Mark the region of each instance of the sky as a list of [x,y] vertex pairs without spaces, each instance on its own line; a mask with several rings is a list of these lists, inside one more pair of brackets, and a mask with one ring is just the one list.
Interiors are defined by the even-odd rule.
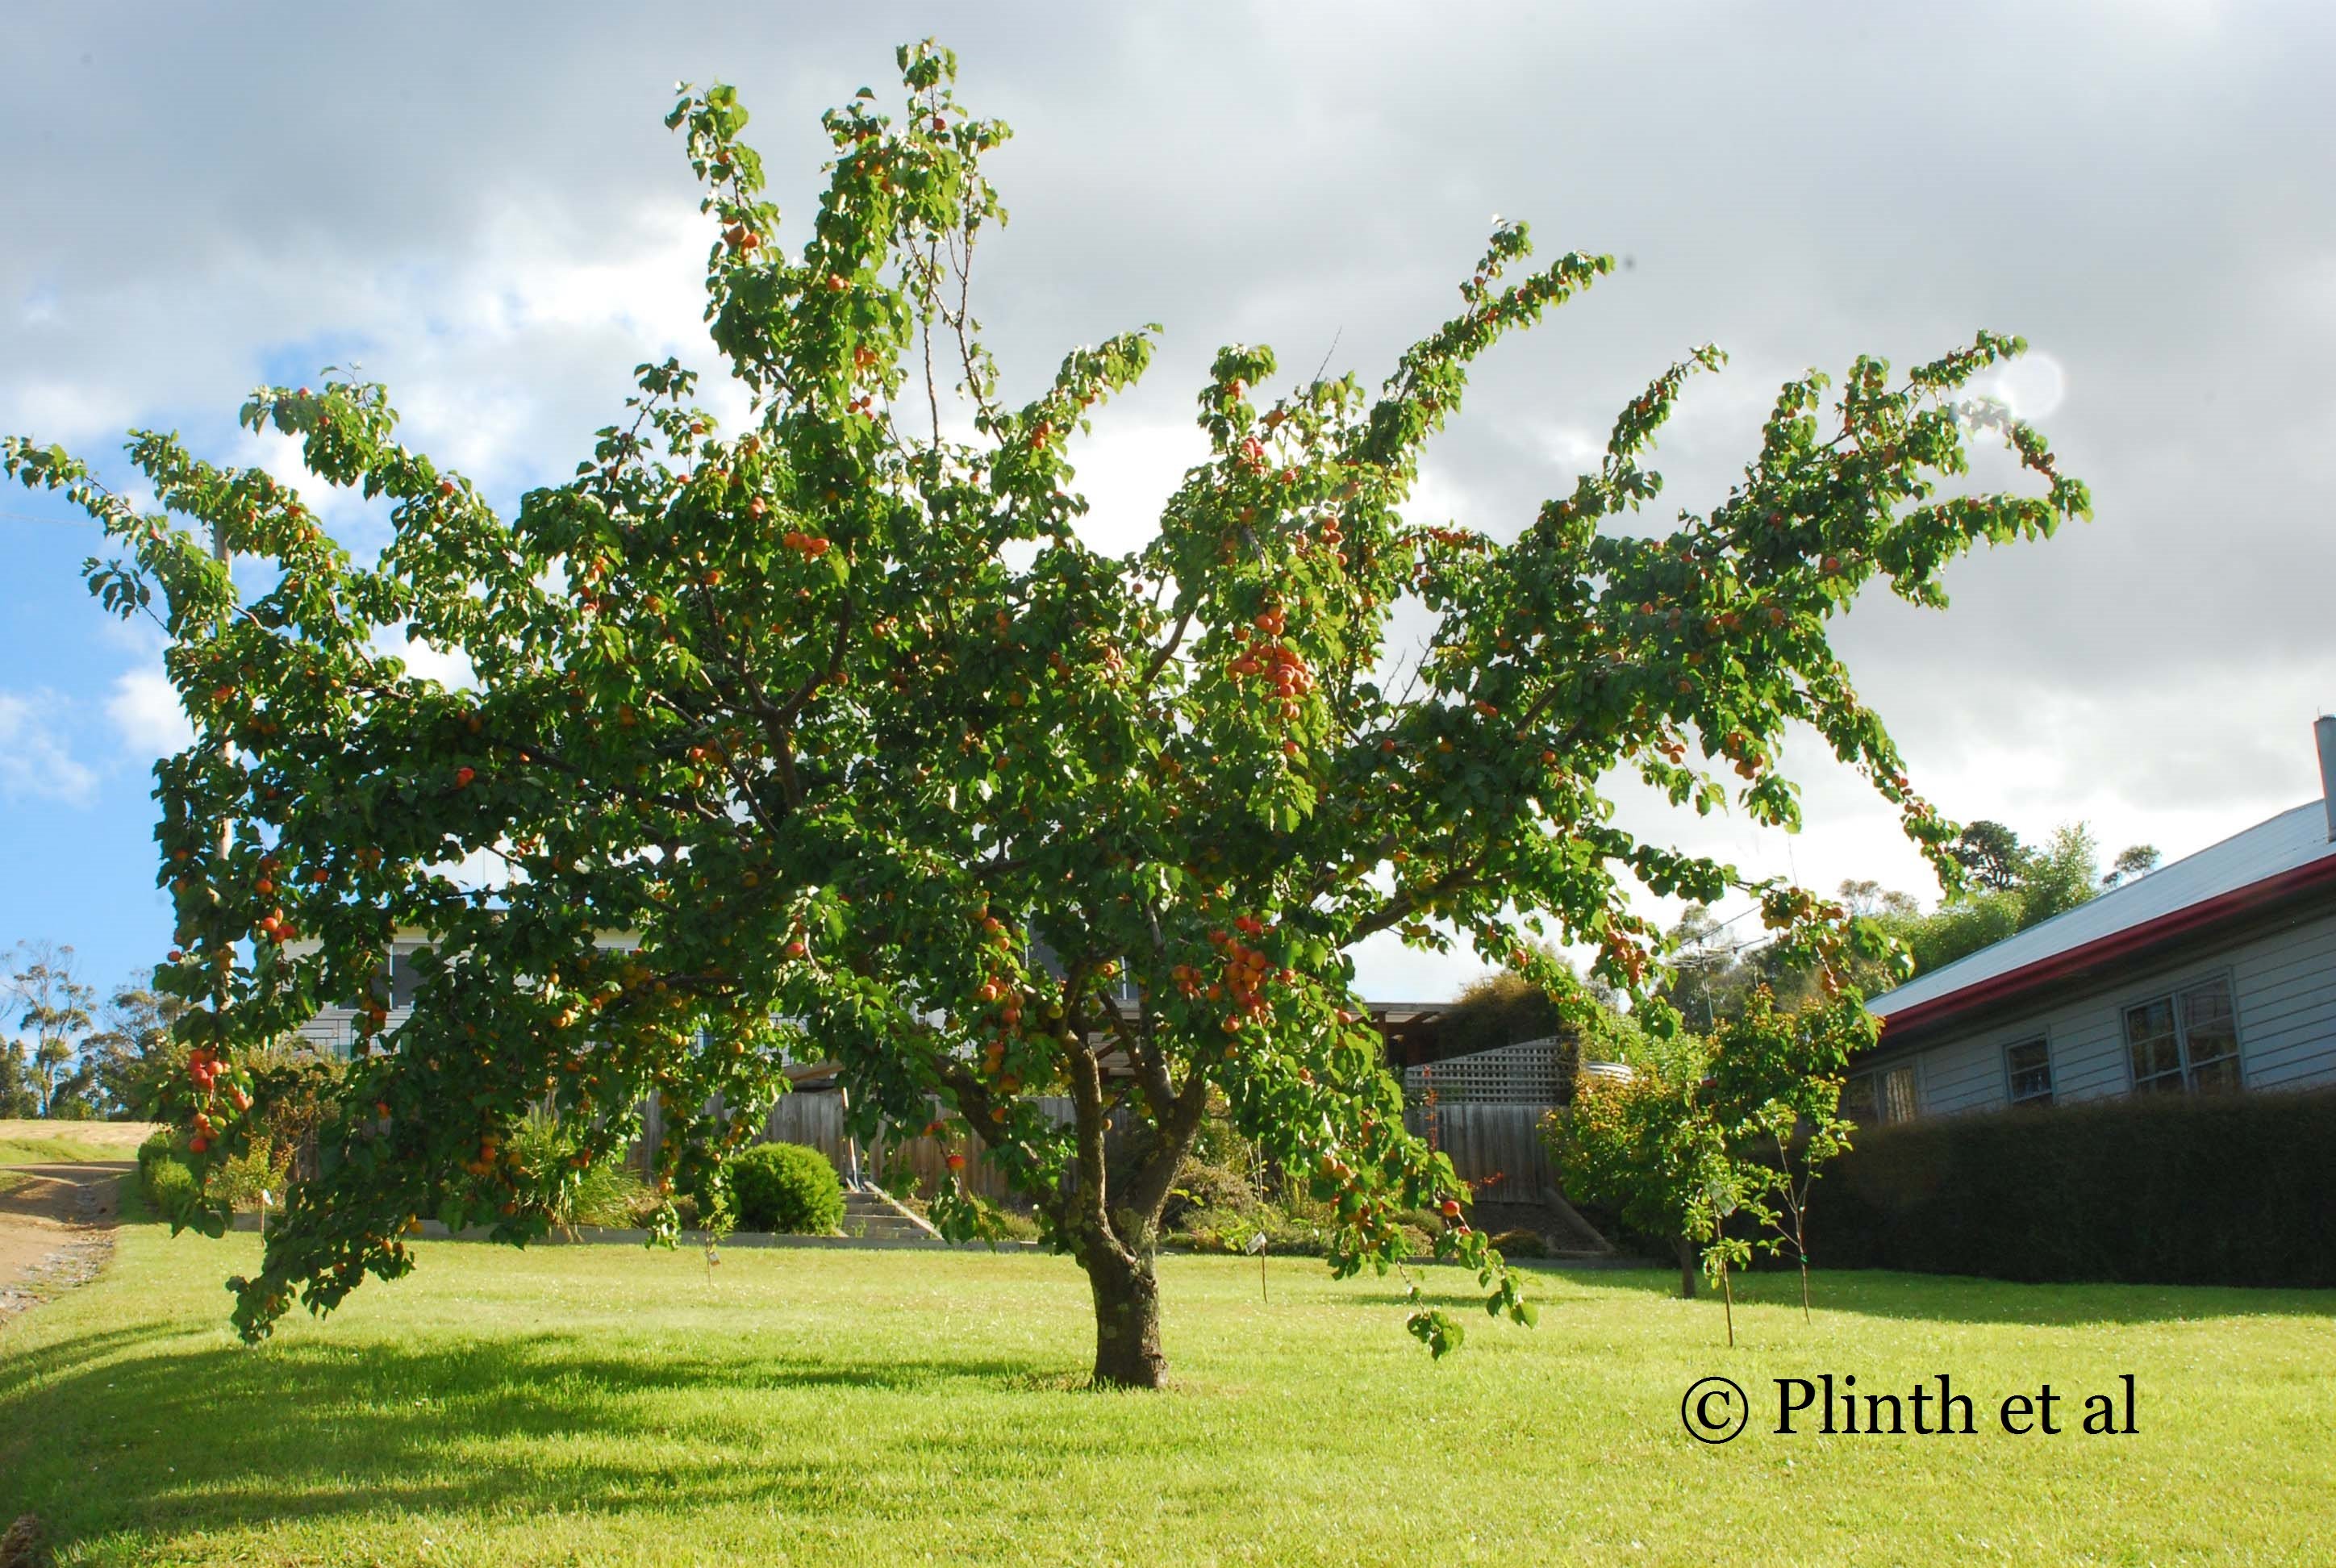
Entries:
[[[1190,401],[1221,343],[1270,343],[1293,380],[1325,360],[1377,384],[1403,346],[1445,317],[1496,215],[1529,220],[1544,258],[1572,248],[1615,254],[1615,275],[1484,364],[1462,418],[1429,450],[1417,511],[1507,535],[1591,461],[1616,411],[1665,365],[1706,340],[1733,355],[1723,376],[1699,378],[1657,454],[1669,502],[1699,510],[1724,494],[1782,380],[1870,353],[1911,365],[1991,329],[2023,334],[2034,352],[1987,389],[2040,424],[2096,497],[2096,521],[1952,567],[1948,612],[1862,601],[1836,637],[1862,692],[1893,725],[1916,784],[1951,817],[2000,819],[2029,839],[2081,821],[2109,853],[2139,842],[2178,858],[2320,794],[2310,723],[2336,706],[2336,8],[2145,0],[2095,5],[1519,6],[1313,5],[821,6],[35,5],[13,11],[0,64],[0,138],[11,171],[0,245],[0,430],[66,443],[121,478],[125,429],[178,429],[202,455],[296,473],[286,444],[238,432],[233,413],[249,388],[354,364],[389,386],[408,443],[470,472],[498,502],[567,474],[619,407],[635,364],[676,354],[706,373],[706,402],[736,412],[698,317],[708,227],[666,112],[677,80],[735,82],[787,215],[809,210],[825,147],[816,115],[866,83],[892,97],[894,44],[935,34],[961,55],[960,100],[1017,133],[988,163],[1013,219],[984,249],[976,306],[1015,391],[1042,383],[1066,349],[1152,320],[1166,328],[1153,370],[1076,451],[1096,543],[1125,549],[1202,443]],[[152,636],[101,612],[79,579],[96,537],[50,496],[0,491],[0,937],[73,943],[87,979],[111,988],[159,959],[170,923],[154,876],[151,764],[186,737]],[[1892,810],[1804,744],[1785,758],[1807,792],[1800,835],[1623,802],[1630,826],[1825,890],[1852,876],[1936,898]],[[1360,989],[1377,999],[1447,998],[1479,968],[1376,941],[1358,955]],[[378,546],[378,520],[316,489],[310,498],[347,543]]]

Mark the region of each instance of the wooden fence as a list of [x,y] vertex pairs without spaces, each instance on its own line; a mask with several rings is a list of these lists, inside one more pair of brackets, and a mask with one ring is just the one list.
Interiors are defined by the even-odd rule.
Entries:
[[[846,1133],[841,1092],[798,1092],[782,1096],[764,1126],[766,1138],[818,1146],[842,1172],[850,1174],[855,1162],[863,1179],[883,1183],[904,1166],[914,1174],[914,1191],[920,1197],[931,1198],[952,1178],[946,1163],[949,1153],[963,1154],[967,1163],[958,1175],[968,1192],[996,1203],[1021,1202],[988,1160],[978,1140],[968,1136],[948,1140],[887,1125],[878,1139],[855,1144]],[[1034,1102],[1041,1113],[1059,1124],[1068,1124],[1076,1114],[1069,1096],[1040,1096]]]
[[[967,1156],[961,1177],[967,1191],[1000,1203],[1016,1198],[973,1138],[944,1140],[917,1132],[854,1145],[845,1131],[842,1096],[835,1091],[800,1091],[780,1096],[765,1124],[764,1137],[818,1148],[847,1177],[855,1166],[869,1180],[879,1180],[904,1164],[914,1173],[916,1193],[930,1198],[949,1179],[946,1158],[953,1151]],[[1406,1109],[1406,1125],[1447,1155],[1459,1176],[1477,1189],[1479,1196],[1498,1201],[1538,1202],[1560,1191],[1538,1128],[1549,1106],[1533,1105],[1433,1102]],[[1039,1099],[1040,1109],[1060,1124],[1073,1119],[1072,1103],[1066,1096]],[[646,1145],[661,1137],[663,1119],[654,1100],[645,1110]]]
[[1551,1107],[1533,1105],[1434,1102],[1406,1108],[1406,1122],[1408,1130],[1426,1138],[1451,1160],[1456,1174],[1473,1185],[1480,1198],[1509,1202],[1538,1202],[1557,1194],[1560,1188],[1539,1133],[1539,1122]]
[[[842,1093],[831,1090],[809,1090],[782,1094],[766,1118],[764,1139],[817,1147],[847,1179],[855,1170],[868,1181],[881,1181],[903,1165],[915,1174],[914,1192],[920,1197],[930,1198],[952,1177],[946,1162],[950,1153],[963,1154],[967,1163],[958,1175],[968,1192],[997,1203],[1018,1200],[986,1156],[978,1141],[968,1136],[948,1140],[887,1126],[886,1135],[865,1144],[851,1138],[846,1129]],[[644,1134],[639,1157],[663,1139],[664,1118],[654,1097],[644,1108]],[[1036,1102],[1040,1111],[1058,1123],[1069,1123],[1075,1113],[1068,1096],[1041,1096]]]

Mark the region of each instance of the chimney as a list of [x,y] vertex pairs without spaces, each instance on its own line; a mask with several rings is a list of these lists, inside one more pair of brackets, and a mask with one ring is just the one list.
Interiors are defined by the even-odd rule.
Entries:
[[2336,715],[2318,717],[2314,726],[2323,795],[2323,803],[2329,824],[2331,842],[2336,842]]

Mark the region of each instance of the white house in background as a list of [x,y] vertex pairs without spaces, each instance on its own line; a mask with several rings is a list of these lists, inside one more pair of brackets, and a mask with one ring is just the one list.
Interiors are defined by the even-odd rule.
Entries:
[[2336,1086],[2336,716],[2315,725],[2323,796],[1885,993],[1868,1005],[1883,1021],[1879,1043],[1854,1062],[1844,1108],[1867,1124],[2030,1104],[2068,1103],[2138,1092],[2195,1093]]
[[[408,1020],[422,979],[415,956],[433,945],[428,932],[401,928],[394,933],[377,996],[385,1008],[384,1031],[395,1030]],[[344,1057],[351,1055],[359,1008],[351,1003],[323,1007],[299,1031],[300,1037],[313,1047]],[[628,951],[639,945],[638,934],[631,931],[605,931],[595,936],[595,946],[602,951]],[[287,951],[298,958],[316,952],[319,943],[306,938],[288,945]]]

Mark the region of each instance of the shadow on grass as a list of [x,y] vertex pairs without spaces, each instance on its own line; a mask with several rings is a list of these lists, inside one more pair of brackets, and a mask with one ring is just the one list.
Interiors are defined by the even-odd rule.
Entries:
[[176,1336],[184,1329],[164,1321],[146,1321],[86,1334],[28,1350],[12,1349],[5,1360],[0,1360],[0,1404],[4,1404],[38,1384],[77,1375],[94,1362],[131,1347]]
[[[944,1429],[949,1392],[1033,1394],[1085,1388],[1085,1374],[1039,1372],[1025,1358],[839,1359],[830,1349],[725,1357],[650,1345],[614,1355],[575,1335],[536,1333],[424,1347],[304,1341],[248,1349],[215,1344],[188,1349],[181,1326],[161,1324],[102,1331],[15,1358],[0,1372],[0,1511],[39,1513],[63,1538],[236,1529],[291,1518],[355,1514],[388,1519],[420,1509],[481,1514],[542,1509],[667,1511],[750,1496],[786,1511],[832,1508],[856,1472],[835,1441],[869,1410],[843,1398],[871,1395],[892,1403],[859,1429],[880,1448],[957,1450],[963,1434]],[[803,1418],[818,1427],[809,1442],[721,1397],[776,1398],[794,1389],[817,1392]],[[1033,1401],[1027,1414],[1035,1430],[1060,1414],[1050,1401]],[[997,1463],[1012,1463],[1012,1433],[1001,1431]]]
[[[1811,1305],[1815,1310],[1879,1318],[1977,1324],[2026,1324],[2041,1326],[2131,1325],[2238,1317],[2274,1316],[2336,1318],[2336,1291],[2110,1282],[2023,1283],[1967,1277],[1880,1271],[1815,1270],[1811,1276]],[[1536,1271],[1528,1293],[1555,1301],[1577,1290],[1677,1298],[1679,1271],[1650,1262],[1641,1270]],[[1787,1271],[1762,1269],[1732,1276],[1737,1306],[1801,1306],[1799,1276]],[[1481,1309],[1484,1296],[1463,1290],[1424,1293],[1416,1300],[1400,1291],[1374,1291],[1339,1298],[1354,1306],[1379,1309],[1403,1305]],[[1718,1290],[1706,1288],[1699,1299],[1719,1305]]]
[[110,1184],[133,1169],[122,1162],[48,1163],[11,1165],[5,1173],[14,1182],[0,1188],[0,1216],[15,1215],[73,1220],[78,1218],[76,1193],[81,1188]]

